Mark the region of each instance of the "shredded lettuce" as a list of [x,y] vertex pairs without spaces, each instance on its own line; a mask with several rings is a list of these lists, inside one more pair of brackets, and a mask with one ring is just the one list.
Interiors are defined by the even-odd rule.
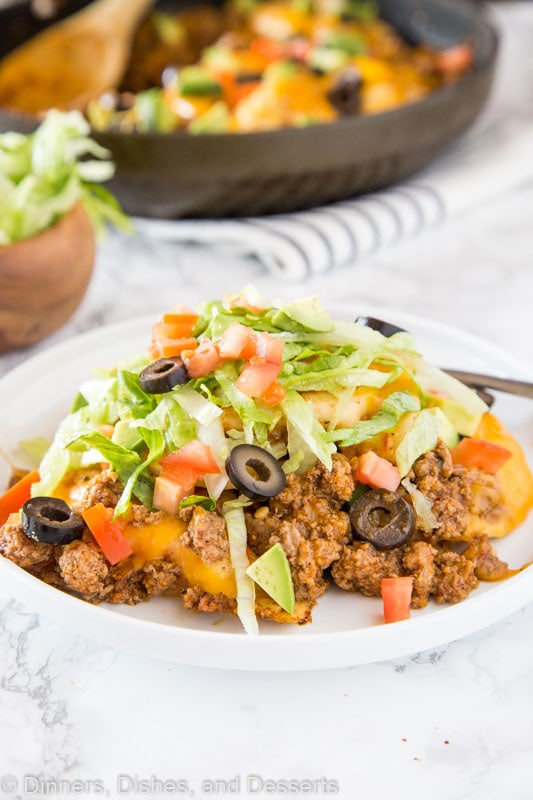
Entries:
[[200,506],[209,511],[213,511],[216,507],[216,503],[211,497],[207,497],[202,495],[189,495],[183,499],[180,503],[180,510],[192,506]]
[[114,426],[111,441],[124,448],[127,450],[137,450],[144,440],[128,418],[123,420],[119,420]]
[[291,302],[275,312],[272,319],[273,324],[277,327],[287,331],[303,329],[318,332],[328,332],[334,330],[334,324],[326,310],[325,310],[318,297],[313,296]]
[[240,496],[237,500],[225,502],[222,508],[222,513],[226,523],[230,548],[230,556],[235,575],[237,590],[237,613],[247,634],[252,635],[258,635],[258,625],[255,613],[255,583],[246,573],[249,563],[247,552],[247,532],[244,513],[244,508],[251,502],[246,498]]
[[[151,478],[146,471],[150,464],[156,461],[163,456],[164,450],[164,438],[160,431],[140,428],[139,431],[147,446],[148,450],[146,457],[142,463],[138,464],[129,477],[124,486],[123,491],[115,509],[114,516],[116,517],[124,515],[128,510],[131,500],[132,493],[135,493],[141,501],[151,509],[152,505]],[[144,483],[140,479],[143,473],[145,477]]]
[[221,471],[219,475],[215,474],[206,474],[204,480],[209,493],[212,498],[216,499],[223,493],[228,481],[225,465],[229,450],[228,444],[220,418],[216,418],[206,425],[199,423],[197,427],[197,431],[198,439],[210,448],[215,460]]
[[[85,382],[80,386],[79,393],[85,401],[87,419],[93,426],[104,424],[113,424],[119,418],[119,410],[117,404],[117,379],[112,377],[101,380],[95,379]],[[79,404],[81,408],[84,405]]]
[[191,418],[204,425],[208,425],[220,416],[222,412],[220,408],[207,399],[197,391],[186,385],[181,386],[174,390],[173,395],[175,400]]
[[324,437],[328,441],[334,441],[345,447],[358,444],[386,431],[392,430],[406,413],[420,411],[420,400],[407,392],[394,392],[383,401],[380,411],[368,420],[363,420],[351,428],[337,429],[327,432]]
[[286,387],[300,392],[305,391],[329,391],[335,394],[342,388],[351,387],[355,389],[360,386],[366,386],[380,388],[391,380],[391,374],[376,370],[368,369],[350,368],[349,360],[345,359],[344,363],[331,370],[325,369],[320,372],[310,372],[305,375],[288,378],[284,383]]
[[430,499],[420,491],[416,485],[408,478],[404,478],[401,483],[411,497],[412,503],[417,515],[417,524],[425,533],[430,533],[438,527],[438,521],[432,509],[432,503]]
[[383,353],[391,353],[402,351],[416,353],[416,347],[412,336],[405,332],[399,332],[389,337],[385,337],[377,331],[361,324],[348,322],[337,322],[331,331],[320,333],[309,332],[303,330],[299,333],[291,332],[285,333],[283,337],[288,342],[305,342],[318,348],[326,346],[342,347],[347,345],[351,345],[357,348],[374,348],[376,355]]
[[[291,452],[291,443],[289,440],[289,458],[297,459],[300,463],[308,463],[310,454],[321,461],[330,471],[332,464],[332,455],[336,449],[335,445],[327,441],[325,430],[314,414],[311,408],[301,396],[295,391],[289,391],[281,406],[287,420],[297,435],[297,453]],[[294,435],[292,443],[294,447]]]
[[141,387],[139,380],[138,374],[127,370],[118,371],[117,382],[117,402],[128,409],[132,416],[136,419],[144,419],[156,408],[157,402],[154,395],[146,393]]
[[195,438],[196,432],[195,421],[180,405],[172,393],[161,398],[157,406],[143,419],[136,419],[130,422],[130,426],[133,430],[139,427],[163,431],[169,452],[176,450]]
[[422,388],[431,398],[432,403],[438,405],[446,416],[455,427],[458,433],[465,436],[473,436],[478,428],[482,416],[488,409],[486,405],[476,392],[443,371],[436,366],[418,358],[415,364],[416,378]]
[[36,437],[32,439],[19,442],[18,447],[27,459],[31,468],[37,468],[50,447],[51,442],[43,437]]
[[51,445],[45,454],[39,467],[40,481],[32,485],[32,496],[49,496],[64,477],[68,470],[81,465],[80,451],[69,447],[70,442],[89,428],[89,408],[85,406],[67,416],[59,425]]
[[286,474],[294,472],[301,474],[305,472],[315,464],[317,459],[314,450],[309,447],[305,437],[297,426],[287,419],[287,449],[289,456],[283,463],[283,469]]
[[396,450],[396,464],[403,478],[407,475],[415,461],[424,453],[434,450],[439,440],[452,447],[458,442],[458,435],[456,431],[439,408],[427,408],[417,414],[413,424],[401,441]]
[[67,444],[72,445],[78,443],[82,443],[91,447],[95,450],[100,457],[99,461],[107,461],[118,475],[123,484],[129,479],[130,475],[137,467],[141,463],[141,459],[138,453],[132,450],[128,450],[110,439],[101,432],[95,430],[80,433],[73,436]]
[[51,110],[35,132],[27,135],[12,133],[0,134],[0,245],[5,245],[34,235],[50,227],[80,201],[91,218],[97,232],[102,233],[108,223],[123,231],[131,231],[131,225],[113,196],[98,183],[112,177],[114,169],[108,152],[89,137],[90,127],[80,112],[74,111],[67,113]]

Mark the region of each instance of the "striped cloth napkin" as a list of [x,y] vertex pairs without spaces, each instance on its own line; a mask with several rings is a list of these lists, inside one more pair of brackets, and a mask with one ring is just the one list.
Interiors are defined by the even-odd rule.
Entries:
[[256,258],[271,272],[286,279],[298,281],[312,275],[351,265],[361,258],[408,237],[413,236],[502,196],[533,180],[533,120],[495,120],[487,126],[473,130],[445,155],[411,179],[389,189],[319,208],[290,214],[229,220],[136,220],[137,230],[142,234],[180,242],[193,242]]

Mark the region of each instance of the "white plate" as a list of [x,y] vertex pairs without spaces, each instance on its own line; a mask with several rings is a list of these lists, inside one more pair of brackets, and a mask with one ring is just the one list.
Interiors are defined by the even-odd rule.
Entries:
[[[259,637],[246,637],[236,618],[219,615],[200,614],[184,609],[178,598],[158,598],[133,607],[112,605],[94,606],[50,587],[3,558],[0,562],[1,587],[27,606],[75,630],[107,644],[185,664],[251,670],[306,670],[354,665],[398,657],[446,643],[490,625],[523,606],[533,598],[533,566],[502,583],[482,584],[468,599],[454,606],[431,605],[413,613],[410,620],[390,625],[381,624],[381,601],[331,588],[315,607],[312,624],[300,627],[262,623]],[[37,436],[51,437],[59,420],[67,413],[78,386],[95,366],[108,366],[116,359],[143,349],[149,338],[152,317],[108,327],[72,339],[34,357],[0,379],[0,448],[17,458],[17,442]],[[349,319],[359,312],[383,317],[413,332],[424,355],[440,365],[515,377],[528,377],[526,369],[504,352],[472,336],[427,320],[388,310],[335,309],[336,316]],[[527,449],[528,459],[533,463],[533,402],[500,395],[497,404],[497,413]],[[519,529],[498,544],[498,552],[515,567],[533,560],[533,517]],[[7,468],[0,465],[0,489],[6,486]]]

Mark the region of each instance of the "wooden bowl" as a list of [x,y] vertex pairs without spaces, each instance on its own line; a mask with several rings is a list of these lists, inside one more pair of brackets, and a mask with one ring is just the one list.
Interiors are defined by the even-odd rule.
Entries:
[[0,246],[0,353],[35,343],[50,334],[67,321],[79,305],[85,293],[93,270],[95,254],[95,236],[93,226],[83,207],[79,203],[52,227],[37,235],[5,246]]

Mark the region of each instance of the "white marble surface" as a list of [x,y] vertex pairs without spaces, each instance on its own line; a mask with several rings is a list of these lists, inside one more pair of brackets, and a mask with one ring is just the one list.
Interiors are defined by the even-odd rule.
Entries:
[[[202,779],[226,780],[226,790],[215,797],[282,797],[286,794],[246,790],[247,775],[317,781],[308,796],[356,800],[360,797],[453,800],[531,799],[533,792],[533,604],[495,626],[434,651],[375,665],[306,674],[266,674],[196,669],[135,656],[99,644],[40,616],[3,592],[0,585],[0,798],[85,796],[134,797],[180,796],[178,780],[186,781],[200,798]],[[101,324],[164,309],[170,300],[192,302],[253,281],[266,295],[293,297],[316,291],[326,300],[388,305],[450,323],[513,351],[533,372],[532,343],[533,270],[533,184],[432,232],[337,273],[303,284],[279,285],[256,263],[226,258],[204,249],[113,237],[100,250],[95,274],[85,301],[70,323],[37,349]],[[495,90],[511,113],[533,116],[533,3],[503,3],[497,12],[505,31],[502,71]],[[0,358],[0,374],[28,356],[27,351]]]

